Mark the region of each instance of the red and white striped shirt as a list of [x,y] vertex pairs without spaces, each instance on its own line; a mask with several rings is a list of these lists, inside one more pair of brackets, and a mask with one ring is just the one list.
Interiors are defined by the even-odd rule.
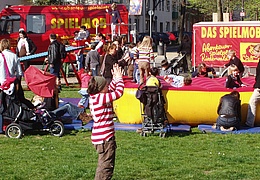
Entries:
[[140,62],[140,61],[145,62],[149,62],[151,61],[149,60],[154,58],[153,52],[153,49],[149,47],[140,47],[142,48],[137,48],[137,49],[139,56],[137,61]]
[[123,94],[124,88],[124,83],[122,78],[117,78],[119,79],[113,79],[110,84],[109,87],[109,91],[108,93],[104,93],[90,94],[89,101],[89,103],[90,111],[93,117],[94,123],[93,122],[92,134],[91,138],[93,144],[101,144],[105,141],[107,141],[112,137],[113,137],[115,133],[114,128],[114,124],[113,120],[114,114],[112,104],[113,101],[120,98]]

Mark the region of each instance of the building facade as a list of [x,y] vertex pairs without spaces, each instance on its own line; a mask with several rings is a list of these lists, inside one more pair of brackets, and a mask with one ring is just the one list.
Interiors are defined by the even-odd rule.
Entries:
[[1,9],[5,8],[6,5],[21,5],[19,4],[23,5],[21,4],[25,5],[28,5],[32,3],[27,0],[1,0],[0,6],[0,10],[3,10]]

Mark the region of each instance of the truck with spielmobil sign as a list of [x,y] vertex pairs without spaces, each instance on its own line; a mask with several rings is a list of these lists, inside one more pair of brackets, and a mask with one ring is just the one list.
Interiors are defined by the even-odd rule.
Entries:
[[260,43],[260,23],[255,21],[234,21],[232,22],[203,22],[197,23],[193,25],[193,40],[192,53],[193,66],[197,66],[199,63],[203,62],[210,66],[217,67],[221,67],[229,61],[227,56],[228,50],[232,49],[236,51],[236,55],[241,60],[243,64],[249,67],[256,67],[259,60],[255,58],[253,54],[253,48],[256,44]]
[[[28,35],[33,41],[37,47],[37,53],[46,51],[50,42],[49,39],[49,35],[52,33],[58,34],[57,35],[60,40],[72,40],[74,37],[73,32],[80,29],[80,26],[85,26],[89,30],[91,37],[95,36],[99,32],[100,32],[107,36],[111,35],[111,17],[106,11],[106,9],[110,9],[110,4],[104,4],[100,5],[88,5],[48,6],[26,6],[22,5],[8,6],[0,11],[0,39],[5,38],[10,39],[13,50],[16,47],[19,28],[24,28]],[[118,4],[117,8],[123,21],[125,25],[118,26],[118,31],[121,34],[128,35],[128,11],[125,5]]]

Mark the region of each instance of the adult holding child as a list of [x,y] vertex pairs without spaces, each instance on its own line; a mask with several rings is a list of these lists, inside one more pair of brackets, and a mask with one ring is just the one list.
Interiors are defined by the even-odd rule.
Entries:
[[115,165],[115,155],[117,146],[115,139],[115,134],[113,118],[114,116],[112,104],[113,101],[119,99],[123,94],[124,88],[124,84],[122,76],[122,71],[120,67],[116,64],[114,64],[112,70],[113,79],[109,85],[104,77],[94,76],[90,79],[88,88],[88,92],[90,96],[89,101],[90,112],[91,112],[94,121],[91,138],[93,144],[98,154],[98,163],[96,171],[95,180],[108,179],[112,178]]
[[228,76],[226,82],[226,88],[234,89],[237,88],[247,86],[243,84],[240,78],[239,70],[238,69],[236,65],[235,64],[231,64],[228,69]]
[[229,50],[228,53],[229,62],[226,64],[225,63],[225,67],[227,67],[227,68],[231,66],[229,65],[235,64],[239,71],[239,76],[242,77],[245,69],[244,70],[244,66],[240,59],[236,56],[236,54],[234,50]]

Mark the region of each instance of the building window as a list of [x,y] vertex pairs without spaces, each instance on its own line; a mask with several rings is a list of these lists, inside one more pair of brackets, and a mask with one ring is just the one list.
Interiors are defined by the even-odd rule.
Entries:
[[166,11],[168,11],[169,13],[170,9],[170,1],[168,0],[166,2]]
[[39,33],[37,34],[45,33],[46,29],[45,18],[46,20],[45,15],[27,15],[27,32],[30,33]]
[[164,11],[164,4],[165,6],[164,0],[161,1],[162,7],[162,11]]
[[165,28],[168,33],[170,30],[170,22],[166,22],[166,28]]
[[160,32],[163,32],[163,22],[160,22]]
[[145,31],[149,31],[149,20],[146,20],[145,23]]

